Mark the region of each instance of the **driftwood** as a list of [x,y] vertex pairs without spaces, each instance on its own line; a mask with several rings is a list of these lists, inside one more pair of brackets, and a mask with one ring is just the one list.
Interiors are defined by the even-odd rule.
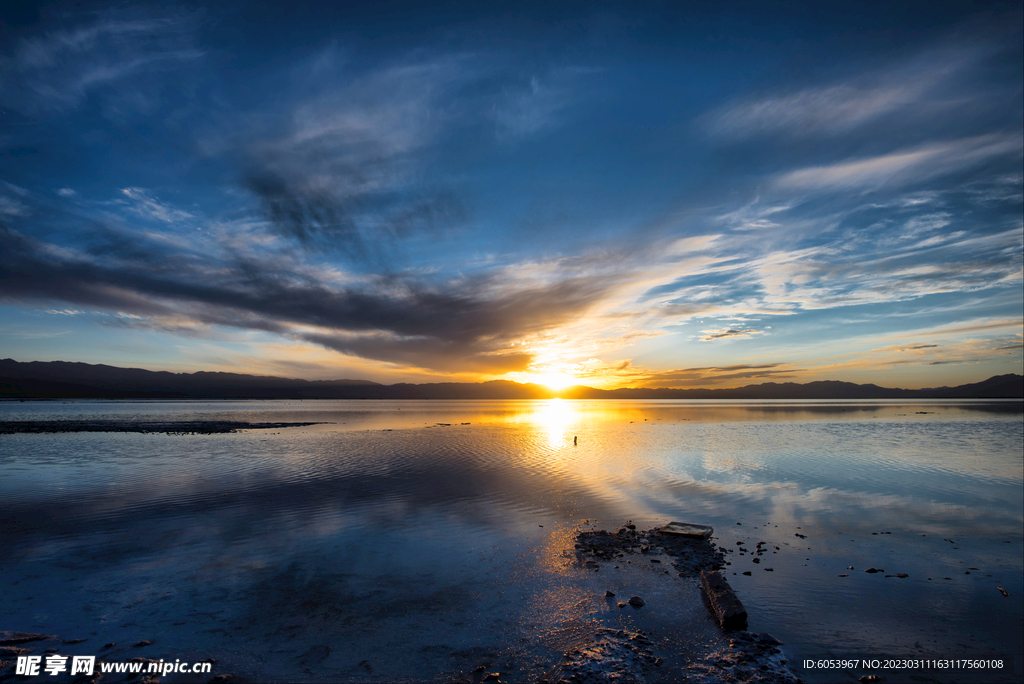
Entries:
[[717,571],[703,571],[701,575],[702,585],[707,596],[713,613],[721,627],[731,629],[747,629],[747,614],[742,604],[731,588],[726,579]]

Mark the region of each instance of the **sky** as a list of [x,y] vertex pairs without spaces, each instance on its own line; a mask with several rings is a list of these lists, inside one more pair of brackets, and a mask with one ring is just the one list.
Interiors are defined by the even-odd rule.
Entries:
[[603,387],[722,387],[829,379],[907,388],[951,386],[1024,371],[1023,46],[1021,3],[460,3],[244,3],[172,4],[12,2],[0,7],[0,354],[21,361],[63,360],[184,372],[215,370],[314,379],[359,378],[383,383],[508,380]]

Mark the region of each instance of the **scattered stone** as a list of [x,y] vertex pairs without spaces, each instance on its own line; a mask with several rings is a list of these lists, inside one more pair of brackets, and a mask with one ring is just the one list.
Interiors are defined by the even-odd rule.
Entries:
[[106,650],[112,648],[116,646],[116,642],[111,642],[109,643],[104,645],[100,650]]
[[628,601],[629,604],[635,607],[641,607],[645,605],[645,601],[641,597],[633,595]]
[[753,575],[751,571],[745,571],[741,573],[744,575],[749,576]]
[[1009,597],[1009,593],[1005,589],[1001,587],[997,587],[998,591],[1005,597]]
[[218,674],[208,680],[208,684],[231,684],[237,681],[237,679],[234,675],[230,674]]
[[83,638],[84,639],[77,639],[63,640],[64,645],[65,644],[74,644],[81,643],[88,640]]
[[865,573],[871,574],[875,574],[880,572],[884,573],[884,569],[877,569],[872,567],[865,570]]
[[56,638],[53,635],[48,635],[36,633],[32,633],[5,631],[0,631],[0,645],[13,645]]
[[845,573],[837,575],[840,577],[847,577],[850,576],[846,573]]
[[134,647],[143,647],[147,646],[152,645],[153,642],[148,640],[144,640],[134,644]]
[[483,681],[495,681],[500,679],[500,673],[496,672],[492,672],[483,677]]
[[765,568],[765,571],[772,572],[774,571],[773,568]]
[[858,681],[859,681],[865,684],[871,684],[880,682],[883,680],[877,675],[865,675],[860,677]]
[[614,597],[615,595],[616,594],[610,591],[611,590],[606,590],[606,592],[605,596],[608,597]]

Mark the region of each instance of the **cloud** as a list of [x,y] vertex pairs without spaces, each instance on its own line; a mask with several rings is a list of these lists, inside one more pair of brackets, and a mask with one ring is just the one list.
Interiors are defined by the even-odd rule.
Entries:
[[965,115],[1004,101],[1011,95],[992,83],[986,72],[1002,46],[1015,44],[1016,38],[990,32],[984,42],[949,42],[922,51],[905,60],[891,63],[882,68],[850,76],[838,81],[735,101],[702,116],[703,127],[714,136],[736,139],[769,136],[800,138],[845,135],[872,124],[889,132],[944,117],[969,118]]
[[125,82],[130,79],[141,89],[147,87],[147,80],[138,78],[144,74],[152,75],[153,71],[175,68],[203,55],[192,43],[197,21],[192,16],[182,15],[156,17],[142,15],[137,12],[109,11],[98,14],[91,23],[19,41],[11,55],[0,57],[0,65],[6,77],[0,84],[0,103],[15,110],[30,114],[48,111],[66,111],[80,107],[89,94],[108,84]]
[[61,188],[56,190],[56,194],[62,197],[67,198],[75,197],[78,193],[74,190],[69,188]]
[[289,112],[287,125],[281,133],[247,143],[241,185],[258,200],[263,215],[280,234],[316,251],[340,253],[354,259],[383,263],[399,240],[420,233],[441,233],[460,225],[467,212],[454,189],[423,181],[428,171],[424,155],[436,142],[455,91],[473,74],[458,57],[384,68],[303,101]]
[[649,387],[667,388],[672,387],[710,387],[718,385],[739,386],[739,381],[792,379],[800,378],[805,369],[794,367],[790,364],[780,363],[763,363],[761,364],[740,364],[725,366],[700,367],[669,370],[643,374],[637,378],[639,384]]
[[140,216],[167,223],[173,223],[192,218],[192,214],[161,203],[152,197],[144,189],[131,187],[122,189],[121,193],[132,201],[129,205],[129,210]]
[[570,100],[569,94],[566,90],[541,81],[537,76],[532,76],[526,86],[508,89],[493,107],[492,114],[497,125],[499,138],[522,138],[554,125],[558,112],[569,104]]
[[705,117],[707,127],[713,134],[739,138],[768,133],[783,133],[793,136],[805,136],[850,129],[879,117],[907,107],[919,99],[932,85],[929,79],[917,79],[909,83],[865,85],[845,84],[805,89],[794,93],[734,104]]
[[1020,156],[1022,145],[1021,136],[992,134],[940,143],[934,143],[874,157],[851,160],[825,166],[808,167],[785,173],[775,178],[774,185],[781,189],[820,190],[837,190],[870,189],[919,182],[966,168],[993,157],[1006,156]]
[[210,257],[198,251],[169,253],[165,245],[135,240],[129,254],[112,252],[103,245],[80,251],[54,247],[7,229],[0,229],[0,298],[6,301],[54,300],[128,314],[107,324],[163,330],[177,334],[201,334],[202,326],[222,326],[263,331],[312,342],[351,355],[436,369],[457,369],[464,366],[496,373],[526,367],[533,353],[513,348],[515,341],[572,322],[607,293],[609,279],[570,274],[559,281],[538,286],[516,286],[507,280],[497,287],[493,275],[433,282],[407,277],[374,277],[357,286],[335,287],[274,262],[236,254],[234,262]]
[[731,338],[736,338],[747,339],[753,335],[764,334],[765,331],[752,329],[737,329],[731,328],[722,330],[705,330],[701,331],[703,335],[699,340],[707,342],[718,339]]

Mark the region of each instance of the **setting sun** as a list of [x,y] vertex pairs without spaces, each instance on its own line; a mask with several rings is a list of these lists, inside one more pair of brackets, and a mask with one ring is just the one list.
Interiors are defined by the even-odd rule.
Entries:
[[568,374],[560,372],[546,372],[536,376],[536,382],[545,386],[553,390],[561,390],[575,383],[575,378]]

